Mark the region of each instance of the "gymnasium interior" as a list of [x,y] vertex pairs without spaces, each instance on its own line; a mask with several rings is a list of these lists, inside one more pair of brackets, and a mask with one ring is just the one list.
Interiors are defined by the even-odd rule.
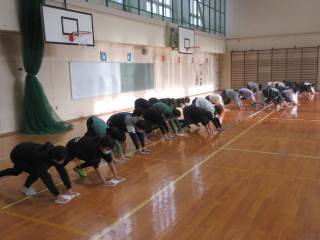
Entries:
[[[319,240],[320,236],[320,152],[320,102],[318,92],[320,85],[319,61],[320,29],[319,0],[40,0],[1,0],[0,6],[0,239],[7,240],[159,240]],[[240,94],[243,106],[239,107],[235,101],[224,103],[225,111],[217,117],[223,126],[208,132],[204,125],[195,122],[178,133],[172,127],[172,137],[166,137],[155,124],[149,132],[145,131],[146,151],[139,151],[127,133],[124,141],[126,162],[117,161],[118,155],[113,153],[113,164],[122,181],[113,185],[102,184],[95,168],[85,167],[85,177],[80,175],[76,168],[83,159],[74,159],[65,166],[74,194],[67,203],[57,201],[40,178],[32,186],[37,195],[25,195],[21,190],[29,174],[25,170],[17,176],[2,176],[1,171],[12,167],[15,162],[12,151],[19,143],[32,142],[41,145],[48,143],[65,147],[70,140],[82,137],[87,133],[88,118],[95,116],[107,123],[110,116],[122,113],[135,114],[135,100],[140,99],[175,99],[190,99],[176,108],[181,115],[174,120],[185,123],[184,109],[194,101],[215,94],[221,95],[228,89],[240,90],[247,87],[251,81],[266,89],[273,83],[289,82],[298,86],[310,86],[310,92],[300,88],[295,103],[279,103],[272,97],[261,104],[256,91],[254,104]],[[60,193],[68,193],[60,174],[52,167],[46,172]],[[100,172],[109,182],[114,180],[108,164],[102,159],[99,166]]]

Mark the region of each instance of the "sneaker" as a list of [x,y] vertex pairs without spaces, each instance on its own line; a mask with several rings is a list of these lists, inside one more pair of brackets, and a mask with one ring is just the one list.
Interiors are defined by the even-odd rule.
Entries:
[[128,159],[115,159],[114,162],[117,163],[123,164],[128,163]]
[[59,204],[65,204],[71,201],[74,197],[73,197],[69,195],[63,195],[63,199],[59,200],[61,199],[56,199],[55,202]]
[[77,167],[73,168],[73,170],[81,177],[87,177],[87,173],[83,170]]
[[31,185],[29,188],[28,188],[24,186],[23,186],[22,190],[21,190],[24,194],[28,196],[32,196],[37,195],[37,193],[33,188]]
[[174,140],[175,137],[173,136],[169,136],[164,138],[166,139],[164,140]]
[[148,155],[150,152],[143,150],[139,150],[139,153],[143,155]]
[[113,186],[119,185],[117,184],[121,183],[126,180],[126,178],[122,178],[118,177],[119,178],[114,178],[109,181],[115,185]]

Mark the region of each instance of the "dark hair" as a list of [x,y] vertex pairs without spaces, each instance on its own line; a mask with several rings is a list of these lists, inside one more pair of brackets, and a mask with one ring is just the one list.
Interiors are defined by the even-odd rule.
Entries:
[[147,129],[147,124],[146,120],[139,120],[138,122],[137,120],[136,127],[136,128],[146,131]]
[[125,132],[116,127],[109,127],[111,128],[107,128],[106,132],[107,136],[108,134],[112,139],[117,140],[120,142],[124,142],[126,139],[126,137]]
[[222,114],[224,110],[222,105],[220,104],[218,104],[214,106],[215,108],[215,112],[219,115],[221,115]]
[[90,128],[93,122],[93,120],[94,116],[92,116],[88,118],[86,124],[87,124],[87,128]]
[[151,106],[148,100],[147,100],[143,98],[138,98],[140,99],[136,99],[134,105],[135,109],[139,109],[138,108],[144,111],[150,108]]
[[141,108],[136,108],[133,112],[133,116],[138,116],[139,117],[143,115],[143,110],[139,109]]
[[175,107],[177,106],[177,103],[176,99],[172,98],[170,100],[170,104]]
[[226,106],[228,104],[232,101],[230,99],[225,96],[224,98],[223,96],[223,101]]
[[176,106],[178,107],[182,107],[182,106],[184,103],[184,99],[182,98],[177,98],[176,101]]
[[295,93],[299,92],[299,89],[297,87],[293,87],[292,91],[293,89],[293,93]]
[[185,103],[190,103],[190,98],[189,97],[185,97]]
[[155,104],[155,103],[159,102],[159,99],[155,98],[151,98],[148,100],[151,105]]
[[177,109],[175,109],[177,108],[173,109],[173,113],[174,117],[180,117],[181,116],[181,112]]
[[49,152],[50,157],[54,159],[61,160],[65,159],[67,152],[66,153],[66,148],[62,146],[56,146],[52,148]]
[[114,145],[114,142],[110,136],[105,136],[107,137],[103,137],[101,138],[99,144],[100,142],[100,146],[104,148],[105,147],[110,148],[108,149],[113,149]]
[[258,90],[261,91],[262,89],[262,84],[260,82],[258,85]]

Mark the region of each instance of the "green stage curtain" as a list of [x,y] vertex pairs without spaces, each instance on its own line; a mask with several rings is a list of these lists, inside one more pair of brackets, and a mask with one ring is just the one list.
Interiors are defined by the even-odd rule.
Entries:
[[42,32],[40,5],[44,0],[20,0],[21,24],[23,51],[23,61],[25,70],[27,74],[25,82],[24,106],[22,120],[22,132],[29,134],[37,134],[60,133],[72,129],[72,125],[62,121],[51,106],[39,81],[36,76],[36,75],[40,69],[43,57],[44,47]]

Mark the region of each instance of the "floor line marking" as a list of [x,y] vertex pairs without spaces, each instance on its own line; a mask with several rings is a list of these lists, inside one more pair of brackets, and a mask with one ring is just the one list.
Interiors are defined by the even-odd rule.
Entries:
[[41,220],[26,216],[22,214],[6,211],[5,211],[1,213],[3,213],[10,216],[26,220],[39,224],[45,225],[56,228],[60,229],[77,234],[83,236],[89,236],[89,234],[80,230],[70,228],[66,227],[65,227],[61,225],[56,224]]
[[290,154],[278,152],[271,152],[255,150],[246,149],[230,148],[225,148],[225,150],[236,151],[244,152],[257,153],[272,155],[278,156],[276,155],[283,156],[294,157],[303,158],[320,159],[320,157],[316,156],[304,155],[294,154]]
[[270,104],[260,110],[250,115],[249,118],[251,118],[259,114],[265,110],[271,107],[272,106],[274,105],[272,104]]
[[320,120],[312,119],[305,119],[299,118],[295,119],[289,118],[270,118],[267,120],[274,120],[289,121],[305,121],[316,122],[320,122]]
[[173,181],[172,181],[164,187],[158,192],[147,199],[134,208],[129,212],[122,217],[109,227],[101,232],[101,233],[94,235],[89,239],[91,240],[97,240],[111,231],[117,227],[121,222],[130,217],[137,212],[143,208],[147,205],[154,199],[160,195],[173,185],[174,185],[180,181],[197,168],[201,166],[214,156],[223,150],[228,146],[237,140],[242,136],[255,127],[274,113],[274,111],[273,111],[268,114],[259,120],[254,124],[248,128],[237,135],[220,148],[215,151],[200,162],[196,164],[191,168],[177,178]]

